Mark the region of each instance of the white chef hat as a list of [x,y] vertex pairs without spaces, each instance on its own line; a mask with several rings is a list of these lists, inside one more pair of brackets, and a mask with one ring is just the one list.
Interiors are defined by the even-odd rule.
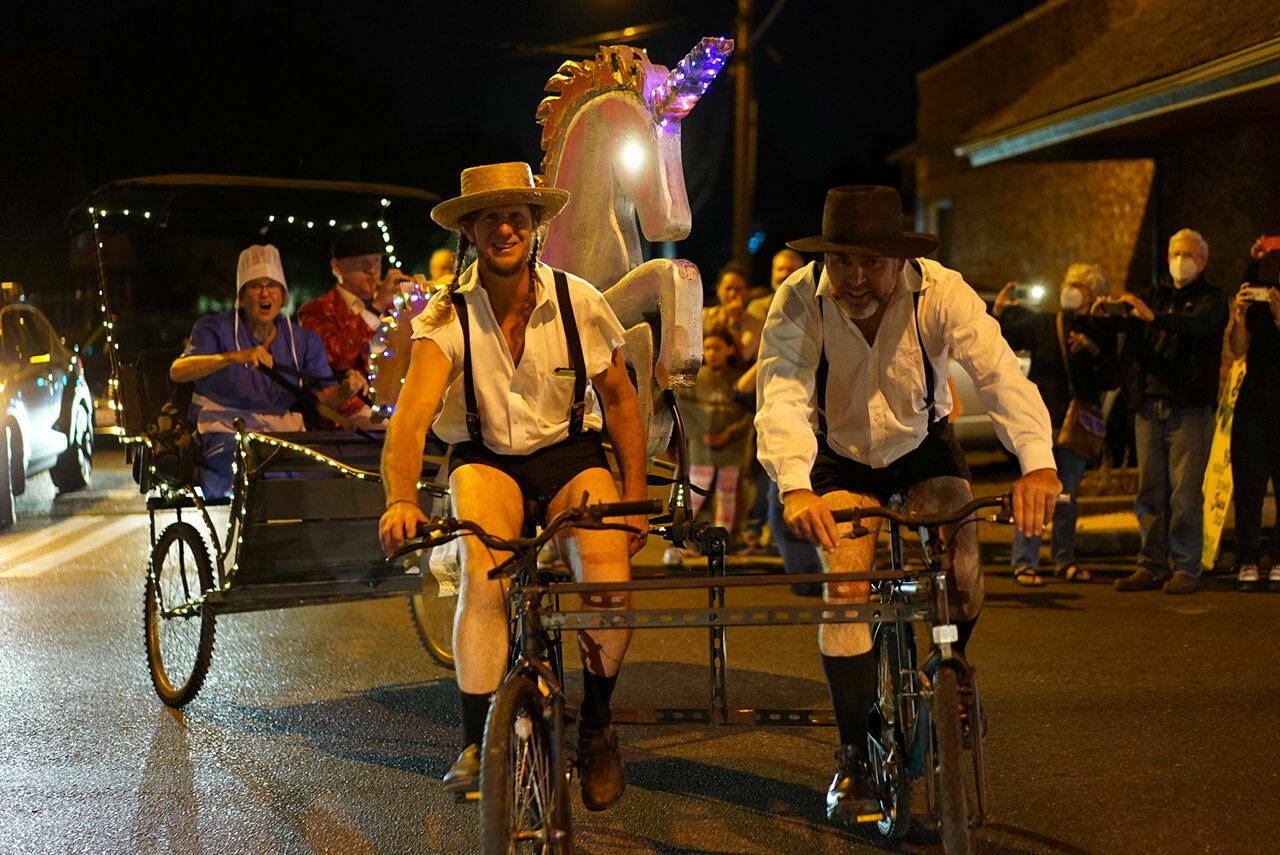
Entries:
[[261,278],[267,278],[279,284],[288,291],[279,250],[273,244],[259,245],[254,244],[240,252],[237,268],[237,295],[246,283]]

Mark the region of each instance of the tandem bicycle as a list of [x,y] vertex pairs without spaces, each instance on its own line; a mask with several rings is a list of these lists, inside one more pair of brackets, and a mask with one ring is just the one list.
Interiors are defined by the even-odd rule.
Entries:
[[[566,527],[630,529],[612,518],[659,511],[658,502],[583,503],[550,519],[538,535],[504,540],[463,519],[433,519],[419,526],[420,539],[407,543],[391,559],[471,533],[491,548],[513,554],[489,573],[490,578],[507,580],[511,663],[489,709],[482,752],[480,792],[482,852],[566,855],[574,850],[568,786],[576,761],[564,744],[566,710],[560,642],[562,632],[602,628],[673,628],[865,622],[872,624],[879,679],[868,743],[882,815],[868,818],[887,839],[901,839],[910,825],[915,778],[924,780],[925,826],[937,828],[948,855],[972,852],[974,831],[986,816],[980,701],[973,668],[956,647],[957,628],[949,619],[945,556],[955,535],[942,529],[976,522],[975,512],[993,508],[989,521],[1011,522],[1011,501],[1008,495],[974,500],[954,512],[927,516],[910,511],[897,496],[890,507],[866,507],[833,512],[837,520],[853,524],[846,537],[870,536],[863,522],[877,517],[889,521],[889,568],[857,573],[649,578],[624,582],[577,583],[557,581],[537,570],[537,551]],[[862,604],[724,606],[723,589],[809,582],[872,582],[872,601]],[[721,594],[704,609],[564,610],[559,605],[562,595],[666,590],[703,589]],[[918,536],[920,561],[909,564],[904,558],[904,528]],[[920,660],[914,624],[925,626],[930,652]]]

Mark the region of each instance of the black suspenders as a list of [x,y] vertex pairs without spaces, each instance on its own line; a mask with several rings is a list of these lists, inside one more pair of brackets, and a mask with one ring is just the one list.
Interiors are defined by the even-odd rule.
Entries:
[[[556,295],[574,377],[574,387],[569,419],[569,435],[573,436],[582,432],[585,411],[586,375],[586,366],[565,273],[558,269],[553,271]],[[463,375],[465,406],[465,418],[468,435],[471,441],[483,442],[477,399],[474,386],[468,313],[464,294],[455,292],[451,297],[461,325],[464,347]]]
[[[935,405],[935,378],[934,369],[925,348],[919,324],[919,304],[922,291],[917,290],[912,293],[913,305],[913,320],[922,357],[926,384],[925,403],[928,413],[928,430],[933,433],[936,420]],[[826,414],[826,389],[829,370],[829,364],[825,350],[825,336],[820,352],[820,358],[815,374],[818,416],[818,435],[825,439],[828,433]],[[823,262],[815,262],[814,272],[815,292],[819,283],[823,267]],[[907,259],[917,274],[922,274],[920,266],[916,259]],[[818,296],[819,318],[821,326],[824,308],[822,297]]]

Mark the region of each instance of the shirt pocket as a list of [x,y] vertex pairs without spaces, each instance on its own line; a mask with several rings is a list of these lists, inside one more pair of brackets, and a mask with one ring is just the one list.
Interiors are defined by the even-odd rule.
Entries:
[[565,368],[558,371],[549,372],[538,385],[539,391],[538,400],[529,402],[540,423],[545,427],[562,424],[568,420],[573,398],[575,379],[572,369]]

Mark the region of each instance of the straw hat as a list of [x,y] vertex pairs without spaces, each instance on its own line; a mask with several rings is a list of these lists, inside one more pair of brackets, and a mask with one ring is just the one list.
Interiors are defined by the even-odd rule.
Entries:
[[539,225],[558,214],[569,200],[570,194],[562,189],[535,186],[530,166],[522,161],[472,167],[461,171],[461,195],[438,204],[431,211],[431,218],[442,227],[459,231],[459,221],[468,214],[489,207],[517,204],[523,204],[542,209],[538,220]]
[[886,186],[854,185],[833,188],[828,191],[824,206],[821,235],[809,237],[786,243],[788,247],[803,252],[845,252],[874,254],[897,258],[925,257],[939,246],[939,239],[932,234],[904,232],[901,200],[896,190]]

